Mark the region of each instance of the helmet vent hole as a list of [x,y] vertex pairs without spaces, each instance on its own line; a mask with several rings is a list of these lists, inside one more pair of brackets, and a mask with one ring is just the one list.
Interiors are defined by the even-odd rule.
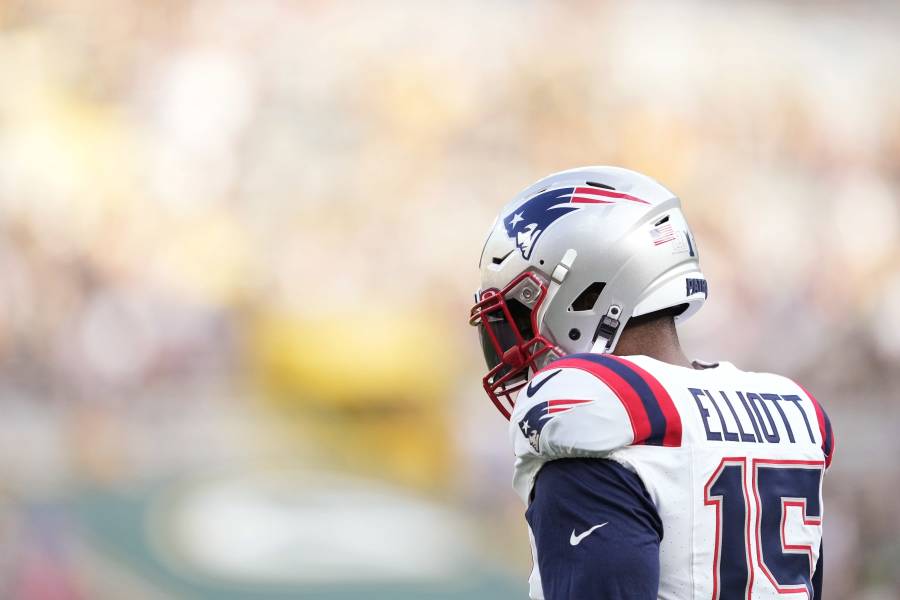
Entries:
[[615,188],[609,185],[597,182],[589,181],[587,181],[586,184],[594,187],[606,189],[610,190],[615,191]]
[[669,215],[666,215],[661,219],[655,223],[654,222],[654,227],[657,227],[669,221]]
[[603,290],[606,284],[605,282],[593,282],[582,291],[572,303],[571,308],[574,311],[587,311],[592,310]]

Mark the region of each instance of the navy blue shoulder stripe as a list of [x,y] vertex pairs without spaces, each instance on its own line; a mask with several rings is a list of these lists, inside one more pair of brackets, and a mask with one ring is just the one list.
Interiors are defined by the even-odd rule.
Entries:
[[[680,446],[681,430],[680,419],[671,400],[659,384],[646,372],[639,372],[636,366],[624,360],[607,355],[587,353],[567,355],[559,360],[563,361],[571,359],[586,361],[598,365],[612,372],[627,384],[637,395],[645,412],[649,427],[648,436],[643,440],[635,442],[650,445]],[[662,405],[659,394],[665,395]],[[660,394],[654,391],[654,386]]]

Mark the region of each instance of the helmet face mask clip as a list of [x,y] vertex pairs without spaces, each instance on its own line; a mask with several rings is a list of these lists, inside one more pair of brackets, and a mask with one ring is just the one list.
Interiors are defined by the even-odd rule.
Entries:
[[514,396],[528,381],[530,374],[536,371],[549,361],[559,357],[562,353],[553,342],[538,333],[537,318],[538,311],[547,294],[548,288],[546,282],[538,275],[532,272],[524,272],[513,280],[501,290],[489,289],[479,293],[477,302],[470,312],[470,324],[478,328],[481,345],[489,370],[483,378],[484,389],[498,410],[508,419],[514,404]]
[[609,350],[613,340],[615,339],[621,324],[618,318],[621,311],[618,306],[613,305],[599,321],[593,339],[595,343],[599,340],[603,340],[602,348],[598,348],[601,352],[605,352]]

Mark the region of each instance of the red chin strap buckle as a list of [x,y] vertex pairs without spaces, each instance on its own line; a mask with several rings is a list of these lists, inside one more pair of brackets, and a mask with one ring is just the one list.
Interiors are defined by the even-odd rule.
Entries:
[[[510,349],[504,354],[502,362],[488,372],[483,379],[483,387],[496,408],[508,421],[515,406],[515,396],[528,382],[530,375],[539,370],[544,364],[539,364],[546,355],[547,362],[553,358],[563,355],[552,343],[539,336],[527,342],[525,346],[518,346]],[[515,362],[507,361],[508,356],[514,357]],[[497,376],[505,369],[510,369],[505,374]]]
[[526,361],[526,355],[519,346],[515,346],[503,353],[502,362],[505,364],[515,369],[519,369]]
[[[499,360],[483,378],[484,389],[496,408],[508,420],[515,405],[515,394],[527,384],[530,376],[551,359],[549,355],[562,356],[562,352],[548,339],[538,334],[537,313],[546,296],[548,288],[542,279],[532,272],[525,272],[514,279],[501,290],[492,289],[484,291],[470,313],[470,324],[483,328],[483,342],[489,342]],[[528,306],[530,310],[530,328],[534,335],[525,336],[518,326],[507,302],[508,297]],[[497,329],[497,324],[502,324],[506,337],[507,347],[511,341],[513,346],[505,348]]]

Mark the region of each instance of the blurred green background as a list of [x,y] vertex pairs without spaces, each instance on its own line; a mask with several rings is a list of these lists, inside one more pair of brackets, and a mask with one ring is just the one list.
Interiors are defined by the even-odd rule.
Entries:
[[510,489],[512,459],[504,423],[479,388],[483,365],[467,321],[482,240],[499,207],[523,186],[550,172],[584,164],[617,164],[648,173],[679,193],[695,231],[712,291],[705,309],[682,329],[686,349],[696,358],[732,360],[747,370],[777,370],[801,381],[827,406],[837,433],[837,454],[826,485],[827,598],[900,599],[900,472],[895,464],[900,448],[900,96],[900,9],[892,2],[318,2],[211,0],[0,1],[0,597],[21,600],[204,598],[524,599],[530,560],[521,507]]

